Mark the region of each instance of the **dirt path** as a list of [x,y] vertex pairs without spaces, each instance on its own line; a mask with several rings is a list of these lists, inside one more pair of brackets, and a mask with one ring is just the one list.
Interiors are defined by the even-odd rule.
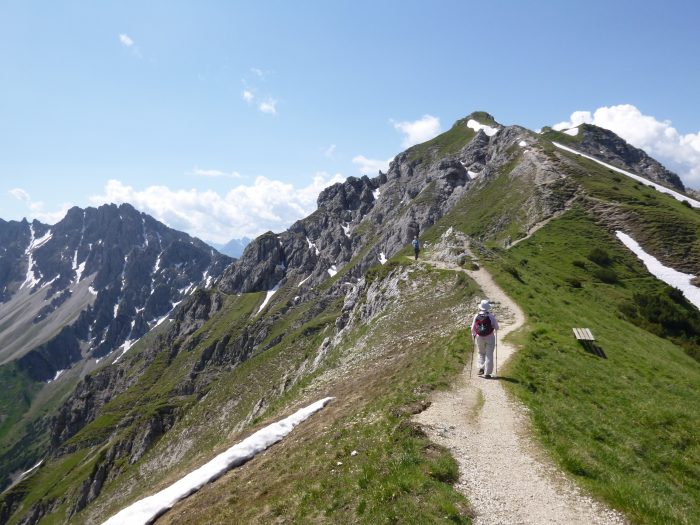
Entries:
[[[471,378],[468,365],[451,391],[434,394],[430,408],[414,417],[421,424],[433,441],[448,448],[459,463],[460,478],[456,488],[467,496],[476,515],[475,524],[622,524],[627,522],[622,516],[587,496],[555,467],[553,463],[531,439],[526,408],[506,394],[502,382],[508,379],[497,375],[491,380],[478,377],[475,369]],[[501,328],[498,334],[497,363],[498,371],[517,349],[503,341],[506,335],[521,327],[525,321],[523,311],[498,287],[485,269],[467,271],[450,264],[438,261],[428,261],[436,267],[465,271],[474,279],[494,306],[493,310],[499,320]]]

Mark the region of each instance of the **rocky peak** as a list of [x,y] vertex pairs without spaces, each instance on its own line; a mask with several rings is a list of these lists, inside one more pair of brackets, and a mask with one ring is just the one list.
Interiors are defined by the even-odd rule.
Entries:
[[575,149],[595,157],[603,161],[621,168],[626,169],[660,184],[681,191],[685,191],[685,187],[678,175],[668,170],[657,161],[647,155],[644,151],[629,144],[613,132],[590,124],[582,124],[578,126],[580,141],[575,145]]
[[0,363],[17,359],[33,379],[50,380],[55,373],[83,357],[101,357],[130,341],[135,341],[172,310],[186,294],[218,277],[232,260],[216,252],[202,241],[171,229],[127,204],[111,204],[93,208],[71,208],[63,219],[54,225],[46,225],[38,221],[0,222],[0,319],[7,321],[0,332]]

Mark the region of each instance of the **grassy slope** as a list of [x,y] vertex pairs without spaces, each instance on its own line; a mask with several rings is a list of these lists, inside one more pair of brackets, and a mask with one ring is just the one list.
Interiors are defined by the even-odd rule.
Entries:
[[[337,397],[333,403],[298,429],[286,440],[243,468],[235,470],[190,498],[162,519],[164,523],[196,522],[201,523],[271,523],[281,516],[296,523],[468,523],[466,501],[450,487],[458,476],[456,464],[447,452],[434,446],[410,422],[410,414],[433,388],[446,386],[462,368],[469,354],[464,333],[456,333],[454,324],[445,322],[448,310],[470,298],[475,288],[464,278],[449,272],[427,272],[415,270],[409,279],[417,288],[405,283],[402,309],[388,307],[381,317],[369,325],[362,325],[328,359],[326,370],[333,379],[328,382],[302,384],[289,393],[287,399],[273,407],[269,415],[300,395],[310,399],[331,395]],[[344,364],[349,352],[354,352],[352,368]],[[387,272],[379,270],[372,279],[379,279]],[[426,293],[437,289],[444,293]]]
[[[640,261],[577,207],[509,251],[501,254],[491,265],[498,282],[508,290],[529,316],[530,328],[517,339],[523,348],[512,361],[508,374],[518,381],[512,389],[531,409],[538,434],[563,467],[586,486],[639,523],[697,523],[700,519],[700,420],[700,366],[676,346],[623,320],[618,308],[637,291],[662,292],[665,286],[647,273]],[[597,265],[585,259],[594,246],[606,249],[614,261],[611,267],[620,280],[617,284],[604,284],[593,276]],[[571,327],[590,327],[608,358],[602,359],[585,352],[572,337]],[[580,288],[571,287],[568,280],[573,276],[583,284]],[[586,269],[574,265],[573,261],[585,261]]]
[[[675,345],[625,321],[618,307],[630,303],[635,292],[653,295],[666,295],[666,286],[648,274],[642,264],[599,224],[600,217],[590,217],[578,207],[508,251],[495,250],[495,259],[488,264],[497,280],[528,313],[530,327],[517,341],[524,347],[514,360],[508,372],[518,381],[513,391],[531,408],[537,433],[563,467],[594,492],[641,523],[697,523],[700,519],[700,420],[700,366]],[[614,202],[626,221],[630,233],[650,251],[675,266],[690,265],[696,268],[700,249],[695,232],[700,232],[700,213],[671,198],[583,158],[570,156],[578,165],[569,174],[594,198],[584,206],[600,201]],[[526,189],[504,171],[478,194],[468,195],[425,235],[432,241],[450,226],[475,237],[505,214],[511,217],[504,231],[522,231],[515,209],[527,198]],[[584,326],[593,329],[609,359],[603,360],[585,352],[573,338],[571,327]],[[610,268],[601,268],[585,258],[595,246],[608,251],[615,260]],[[613,285],[600,281],[600,270],[612,271],[618,282]]]
[[[200,331],[201,340],[197,347],[168,360],[164,351],[151,364],[135,386],[106,405],[100,416],[69,440],[79,447],[75,452],[48,462],[13,490],[25,493],[24,507],[75,492],[106,452],[105,437],[112,441],[134,431],[134,424],[161,410],[177,410],[183,417],[134,466],[119,461],[120,477],[106,482],[101,496],[86,509],[70,519],[72,523],[95,523],[109,516],[135,498],[162,488],[267,422],[289,411],[289,406],[309,399],[310,377],[303,380],[282,394],[281,387],[289,371],[296,369],[317,350],[324,337],[330,334],[341,304],[334,303],[305,325],[295,321],[308,304],[292,310],[279,321],[287,327],[283,341],[231,370],[223,370],[200,400],[172,395],[179,381],[210,343],[225,334],[241,330],[262,299],[262,294],[245,294],[240,297],[230,297],[224,309]],[[307,487],[308,477],[284,484],[284,509],[290,504],[298,517],[334,516],[333,521],[342,521],[350,504],[359,519],[367,522],[418,519],[420,523],[445,521],[468,522],[466,501],[450,487],[457,475],[456,465],[446,452],[430,445],[408,422],[408,412],[399,408],[425,397],[430,388],[444,384],[463,367],[466,344],[455,336],[447,334],[427,345],[430,331],[424,331],[424,338],[405,347],[397,343],[389,360],[380,359],[370,380],[347,374],[343,379],[352,383],[347,400],[337,403],[337,420],[329,421],[325,429],[308,437],[310,445],[291,454],[297,462],[309,457],[324,461],[346,455],[348,446],[365,452],[355,463],[362,466],[362,473],[354,469],[342,477],[323,469],[317,474],[315,496],[298,499]],[[435,272],[423,276],[432,287],[439,283],[452,292],[426,303],[418,296],[412,321],[430,320],[437,307],[448,307],[464,299],[472,288],[453,289],[454,274]],[[41,520],[43,524],[64,523],[69,507],[65,504]],[[269,500],[262,498],[260,506],[246,507],[252,515],[271,515]],[[353,487],[342,507],[335,506],[342,487]],[[126,356],[135,369],[142,359],[137,347]],[[247,425],[243,421],[263,399],[262,412]],[[339,351],[329,359],[331,368],[343,365],[343,351]],[[360,403],[347,402],[357,391],[368,396]],[[362,325],[354,337],[364,337],[372,330]],[[195,445],[181,453],[179,444],[185,440]],[[365,426],[353,423],[371,415],[372,421]],[[325,488],[336,482],[341,484],[329,493]],[[384,373],[394,375],[395,383],[387,382]],[[374,340],[384,340],[382,332],[373,334]],[[174,461],[164,461],[163,456],[175,455]],[[386,271],[378,271],[375,279],[385,276]],[[298,472],[287,464],[288,472]],[[17,522],[19,512],[9,522]],[[337,395],[340,386],[329,393]]]

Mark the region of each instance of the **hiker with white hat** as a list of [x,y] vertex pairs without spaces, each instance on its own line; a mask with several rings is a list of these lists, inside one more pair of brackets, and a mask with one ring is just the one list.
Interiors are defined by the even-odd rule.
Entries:
[[494,352],[496,341],[495,331],[499,329],[498,321],[491,311],[491,306],[488,300],[485,299],[480,302],[479,311],[474,317],[471,326],[471,333],[479,354],[478,361],[479,370],[478,375],[486,378],[490,378],[493,371],[494,363]]

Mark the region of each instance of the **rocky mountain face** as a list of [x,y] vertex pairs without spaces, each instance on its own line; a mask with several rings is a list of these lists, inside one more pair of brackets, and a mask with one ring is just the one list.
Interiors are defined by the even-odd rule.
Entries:
[[687,191],[678,175],[670,171],[642,150],[631,145],[611,131],[589,124],[578,125],[579,132],[575,149],[605,162],[645,177],[653,181],[676,190]]
[[[22,509],[32,484],[9,491],[0,502],[0,521],[21,514],[23,522],[32,523],[60,509],[71,522],[103,494],[106,486],[133,487],[139,479],[121,480],[135,464],[150,476],[174,465],[197,445],[192,429],[179,427],[200,406],[216,399],[217,385],[229,380],[250,359],[270,351],[279,380],[256,395],[269,370],[250,383],[231,386],[237,395],[222,396],[221,404],[198,423],[202,429],[223,424],[219,415],[241,413],[234,429],[243,430],[263,409],[314,372],[342,335],[381,314],[388,286],[374,279],[388,259],[403,252],[415,235],[424,240],[434,225],[452,220],[471,232],[475,240],[506,244],[568,208],[584,191],[568,174],[575,159],[555,149],[547,137],[518,126],[503,126],[483,111],[460,120],[446,133],[397,155],[386,172],[373,177],[354,177],[325,189],[318,197],[318,210],[281,233],[269,232],[252,241],[234,263],[193,240],[156,226],[155,221],[127,206],[70,211],[65,229],[33,223],[2,223],[0,237],[8,242],[0,262],[0,280],[5,304],[36,295],[51,298],[45,318],[37,311],[24,317],[38,327],[72,300],[82,299],[87,306],[58,335],[41,343],[67,349],[67,362],[80,355],[99,356],[144,334],[181,301],[171,323],[158,335],[142,342],[128,357],[88,374],[52,417],[46,461],[51,466],[75,455],[92,458],[88,468],[62,492]],[[645,176],[669,178],[655,163],[607,132],[585,128],[579,150],[612,163]],[[177,447],[150,453],[172,433],[177,433]],[[63,363],[47,367],[40,377],[50,377]],[[25,263],[18,269],[3,258],[12,256]],[[53,348],[33,346],[38,355],[52,354]],[[50,303],[68,290],[70,296],[54,307]],[[395,276],[390,293],[400,294],[400,284]],[[319,342],[315,335],[323,328],[331,333]],[[290,348],[304,356],[293,361]],[[100,224],[105,229],[100,237],[94,233]],[[32,363],[30,370],[44,370]]]
[[36,381],[47,381],[82,358],[101,358],[120,347],[125,348],[150,330],[196,287],[210,284],[232,260],[216,252],[199,240],[171,229],[125,203],[121,206],[109,205],[88,209],[72,208],[61,222],[51,226],[36,221],[0,222],[0,363],[15,361]]

